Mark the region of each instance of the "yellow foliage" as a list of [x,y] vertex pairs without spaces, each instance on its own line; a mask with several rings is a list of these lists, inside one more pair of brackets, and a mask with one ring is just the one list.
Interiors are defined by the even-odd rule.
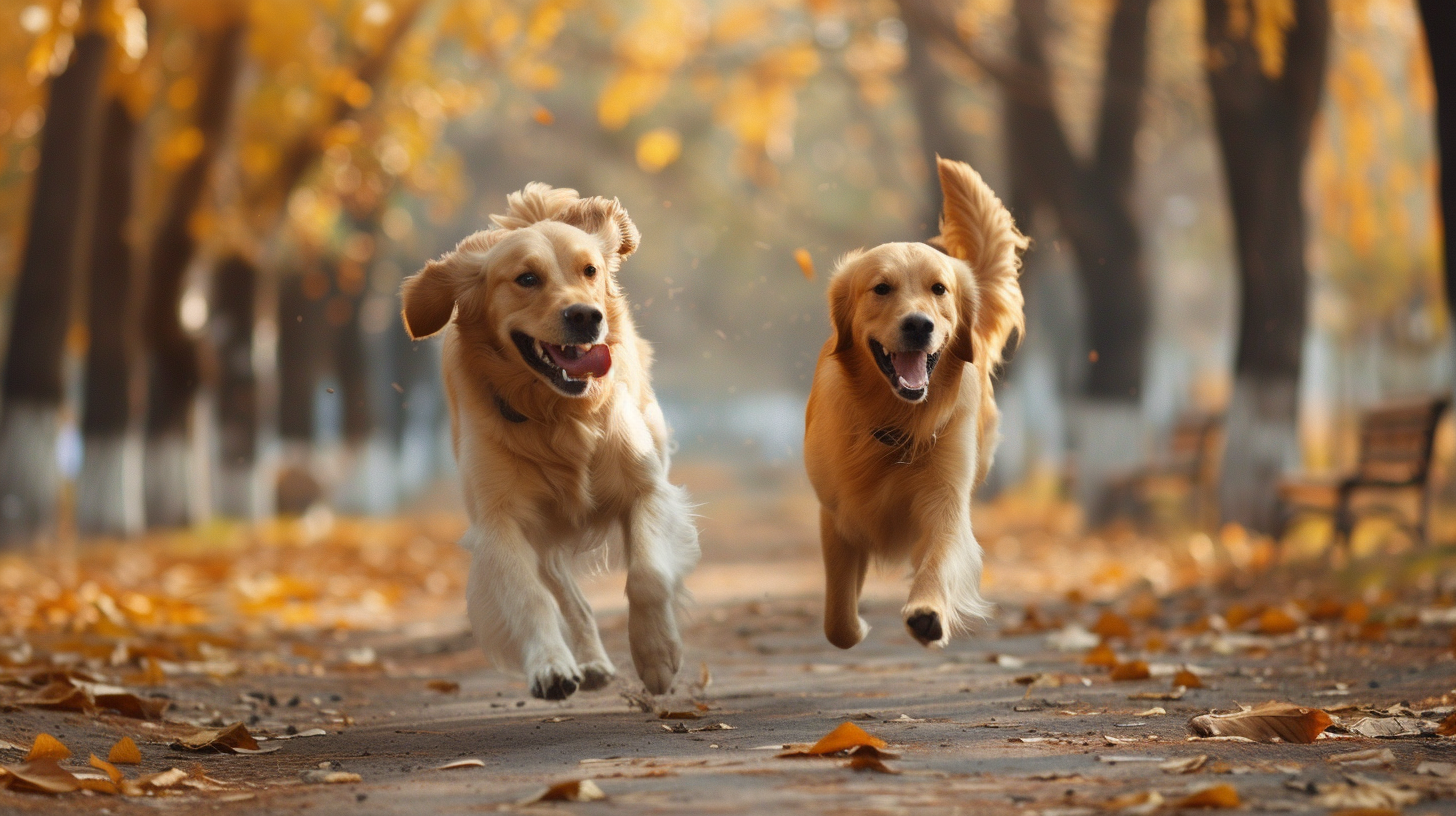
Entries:
[[170,169],[176,169],[198,155],[204,147],[204,136],[198,128],[190,126],[178,130],[163,142],[160,148],[158,160],[161,165]]
[[175,110],[185,110],[190,108],[195,104],[198,93],[198,87],[195,79],[189,76],[185,76],[175,80],[169,85],[166,96],[168,105]]
[[713,39],[718,43],[724,45],[736,44],[765,32],[768,28],[772,12],[766,3],[756,0],[740,0],[727,8],[713,24]]
[[636,148],[636,160],[639,167],[647,173],[656,173],[675,162],[680,156],[682,147],[680,134],[676,130],[664,127],[651,130],[643,134],[638,140]]
[[1284,72],[1286,33],[1295,23],[1293,0],[1253,0],[1255,13],[1254,44],[1259,54],[1261,69],[1265,75],[1272,78],[1281,76]]

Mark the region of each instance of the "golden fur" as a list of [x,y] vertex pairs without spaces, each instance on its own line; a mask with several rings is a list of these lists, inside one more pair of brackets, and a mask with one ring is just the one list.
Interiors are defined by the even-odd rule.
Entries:
[[[442,364],[455,450],[471,525],[461,544],[473,553],[467,600],[473,628],[482,647],[498,662],[525,669],[535,695],[554,699],[605,684],[616,671],[603,649],[592,614],[571,574],[577,555],[602,547],[614,523],[622,529],[628,571],[629,633],[635,668],[652,693],[667,691],[679,667],[681,648],[675,617],[684,578],[698,559],[698,546],[684,491],[668,483],[668,431],[650,384],[651,349],[637,334],[616,276],[622,261],[636,249],[640,234],[619,202],[534,183],[508,197],[508,213],[493,217],[499,228],[475,233],[402,285],[403,318],[412,338],[444,331]],[[564,309],[575,304],[598,308],[604,335],[588,345],[606,345],[611,366],[604,376],[590,376],[579,396],[564,393],[528,363],[513,337],[520,333],[543,343],[569,344]]]
[[[821,541],[826,571],[826,636],[836,645],[846,649],[861,641],[869,629],[858,613],[858,599],[870,560],[909,560],[914,570],[909,599],[901,613],[912,635],[925,644],[942,646],[972,618],[990,611],[980,594],[981,552],[971,529],[971,494],[989,469],[997,438],[998,416],[990,380],[1012,331],[1023,329],[1023,297],[1018,283],[1019,251],[1028,246],[1004,206],[974,170],[962,163],[938,159],[938,170],[945,201],[939,235],[931,244],[891,243],[852,253],[841,261],[829,284],[829,307],[835,332],[820,353],[807,410],[805,449],[806,467],[821,504]],[[871,340],[888,352],[900,352],[906,317],[925,315],[934,323],[926,348],[940,353],[917,402],[901,396],[872,352]]]

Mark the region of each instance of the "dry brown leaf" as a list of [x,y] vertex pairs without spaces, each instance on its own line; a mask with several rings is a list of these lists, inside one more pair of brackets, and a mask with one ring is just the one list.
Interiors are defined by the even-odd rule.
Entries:
[[1132,636],[1132,628],[1127,620],[1111,610],[1103,612],[1096,623],[1091,627],[1090,631],[1106,639],[1117,638],[1127,638]]
[[1415,804],[1423,798],[1420,792],[1356,774],[1346,774],[1343,781],[1334,785],[1320,787],[1321,795],[1315,800],[1319,806],[1332,809],[1398,809]]
[[1350,766],[1384,766],[1393,765],[1396,760],[1394,752],[1387,748],[1372,748],[1362,750],[1331,755],[1327,761]]
[[1117,681],[1142,680],[1151,677],[1150,668],[1146,662],[1139,660],[1120,663],[1113,667],[1110,676],[1112,680]]
[[22,705],[46,709],[83,712],[92,708],[92,701],[83,689],[77,687],[64,680],[57,680],[37,691],[16,701]]
[[123,737],[111,747],[107,758],[109,762],[119,764],[140,764],[142,758],[138,747],[131,737]]
[[87,776],[89,777],[76,777],[82,789],[108,795],[118,795],[122,792],[118,784],[108,779]]
[[849,768],[856,771],[869,771],[888,774],[898,774],[901,772],[885,765],[883,759],[895,756],[890,754],[882,753],[879,749],[866,745],[857,748],[850,752]]
[[58,761],[72,756],[71,750],[53,736],[47,733],[41,733],[36,737],[30,750],[25,759],[26,763],[38,760],[49,760]]
[[1174,688],[1181,687],[1188,689],[1198,689],[1204,687],[1200,677],[1195,673],[1186,669],[1183,669],[1176,672],[1171,683]]
[[1200,755],[1170,759],[1159,764],[1159,768],[1166,773],[1179,774],[1187,774],[1196,772],[1204,767],[1208,760],[1208,755]]
[[1186,690],[1182,687],[1175,687],[1173,690],[1165,692],[1142,692],[1131,694],[1127,697],[1131,700],[1143,700],[1174,701],[1181,700],[1185,694]]
[[261,748],[248,731],[242,722],[238,722],[224,728],[209,730],[201,729],[188,736],[180,737],[171,743],[171,747],[194,751],[232,753],[252,753],[269,752],[279,747]]
[[1165,800],[1159,792],[1151,790],[1123,794],[1113,798],[1104,805],[1107,810],[1118,811],[1135,816],[1144,816],[1152,813],[1163,806]]
[[1332,723],[1330,716],[1320,709],[1299,707],[1288,703],[1271,702],[1236,712],[1220,714],[1214,713],[1196,716],[1189,721],[1189,730],[1198,737],[1242,737],[1258,742],[1271,742],[1277,740],[1291,743],[1306,744],[1311,742]]
[[1115,651],[1105,642],[1094,647],[1083,657],[1082,664],[1110,668],[1115,667],[1119,661]]
[[1228,784],[1219,784],[1198,791],[1174,803],[1176,807],[1185,808],[1214,809],[1231,809],[1240,807],[1240,798],[1236,789]]
[[94,698],[95,705],[102,709],[113,711],[123,716],[146,720],[159,720],[169,704],[166,698],[144,698],[129,692],[96,694]]
[[301,772],[300,777],[307,784],[345,784],[362,782],[362,777],[356,773],[333,770],[312,769]]
[[1365,717],[1343,727],[1350,733],[1373,738],[1386,738],[1429,735],[1439,727],[1431,721],[1413,717],[1394,717]]
[[36,793],[66,793],[78,790],[81,786],[80,780],[59,765],[55,758],[42,758],[28,761],[20,765],[0,766],[6,774],[5,778],[11,790]]
[[605,800],[607,796],[593,780],[571,780],[555,784],[533,797],[522,802],[524,804],[548,801],[585,802]]
[[440,679],[429,680],[426,686],[430,689],[443,694],[454,693],[460,691],[460,685],[458,682]]
[[1225,612],[1223,616],[1228,628],[1235,629],[1253,617],[1255,613],[1240,604],[1232,604]]
[[477,758],[469,758],[453,761],[445,764],[438,767],[437,770],[448,770],[472,767],[485,767],[484,761]]
[[119,784],[124,777],[121,771],[112,764],[99,758],[94,753],[90,755],[89,764],[93,767],[106,773],[112,783]]
[[869,734],[852,722],[845,722],[827,734],[808,749],[807,753],[811,755],[825,755],[863,746],[870,746],[877,749],[887,748],[888,744],[883,740]]
[[1456,712],[1453,712],[1440,722],[1436,729],[1437,734],[1443,736],[1456,736]]

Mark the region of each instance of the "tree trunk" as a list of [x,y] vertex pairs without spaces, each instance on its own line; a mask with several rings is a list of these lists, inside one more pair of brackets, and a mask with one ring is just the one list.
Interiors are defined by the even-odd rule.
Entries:
[[1419,4],[1428,46],[1436,94],[1436,132],[1440,171],[1439,200],[1443,218],[1445,279],[1448,310],[1451,315],[1456,315],[1456,243],[1451,239],[1456,233],[1456,47],[1456,4],[1448,0],[1420,0]]
[[907,61],[904,74],[908,82],[911,99],[919,131],[920,142],[926,165],[926,198],[918,223],[925,238],[938,234],[939,217],[942,210],[942,196],[935,162],[937,156],[970,162],[969,151],[948,116],[945,106],[952,87],[949,79],[935,62],[929,50],[930,34],[916,18],[907,15]]
[[1224,518],[1258,529],[1273,529],[1276,480],[1298,464],[1297,397],[1306,319],[1307,277],[1302,193],[1303,167],[1323,83],[1329,24],[1328,0],[1297,0],[1294,26],[1286,33],[1285,64],[1278,76],[1267,75],[1249,35],[1232,29],[1225,0],[1205,0],[1208,77],[1234,225],[1241,286],[1234,391],[1228,419],[1229,430],[1220,488],[1220,502]]
[[89,339],[85,368],[84,401],[81,426],[84,446],[83,467],[77,486],[77,526],[86,534],[131,536],[142,530],[141,457],[140,441],[134,434],[136,352],[133,254],[127,232],[132,213],[133,179],[136,167],[135,146],[138,125],[122,99],[113,96],[105,107],[90,255],[87,323]]
[[89,27],[97,2],[87,2],[84,9],[86,31],[76,39],[70,65],[52,81],[30,209],[25,249],[15,290],[3,382],[3,412],[0,416],[0,547],[17,546],[55,529],[59,481],[56,457],[56,441],[63,390],[62,363],[65,337],[70,324],[76,247],[94,143],[98,93],[108,47],[105,35]]
[[275,503],[276,511],[282,514],[301,514],[322,497],[322,488],[312,470],[311,454],[315,423],[315,394],[328,339],[324,320],[323,307],[327,286],[319,286],[317,270],[301,275],[287,275],[279,282],[277,364],[279,387],[277,424],[283,459],[277,481]]
[[215,412],[218,431],[219,480],[216,492],[218,510],[225,515],[245,519],[256,518],[260,509],[260,497],[257,493],[254,474],[258,451],[259,411],[258,383],[253,364],[253,348],[258,272],[256,265],[240,255],[235,254],[227,257],[217,266],[212,288],[211,334],[218,361],[217,399]]
[[200,84],[196,125],[202,135],[202,149],[178,172],[151,252],[142,330],[148,351],[146,520],[149,526],[184,526],[194,520],[189,453],[193,402],[201,382],[201,368],[195,343],[181,325],[179,313],[185,275],[198,246],[191,222],[203,200],[214,159],[224,134],[241,65],[244,27],[235,23],[203,41],[210,60]]

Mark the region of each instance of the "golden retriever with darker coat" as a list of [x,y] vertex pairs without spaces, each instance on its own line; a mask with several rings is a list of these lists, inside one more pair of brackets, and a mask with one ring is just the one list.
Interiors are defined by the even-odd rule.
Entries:
[[1004,206],[974,170],[964,163],[937,159],[944,203],[939,236],[930,243],[891,243],[846,255],[831,278],[828,295],[834,334],[820,352],[806,415],[805,465],[820,502],[821,543],[826,573],[825,634],[832,644],[847,649],[862,641],[869,629],[857,609],[869,562],[909,560],[913,568],[912,585],[901,615],[912,636],[926,646],[942,646],[973,617],[984,617],[990,608],[979,592],[983,556],[971,525],[971,494],[989,469],[997,438],[998,415],[991,380],[1012,331],[1023,329],[1023,297],[1018,283],[1019,253],[1027,244]]
[[508,213],[492,217],[498,228],[476,232],[402,285],[403,319],[414,339],[445,331],[442,360],[455,452],[471,525],[461,542],[472,554],[467,593],[469,618],[477,640],[496,663],[525,670],[533,696],[554,700],[607,684],[616,672],[601,642],[592,612],[575,581],[572,568],[579,557],[601,549],[614,525],[620,525],[626,558],[630,651],[638,674],[652,694],[669,691],[680,666],[682,650],[675,609],[684,597],[683,580],[699,559],[698,539],[684,490],[668,482],[668,430],[650,384],[651,350],[636,332],[617,276],[620,265],[638,247],[639,232],[619,202],[534,182],[508,197]]

